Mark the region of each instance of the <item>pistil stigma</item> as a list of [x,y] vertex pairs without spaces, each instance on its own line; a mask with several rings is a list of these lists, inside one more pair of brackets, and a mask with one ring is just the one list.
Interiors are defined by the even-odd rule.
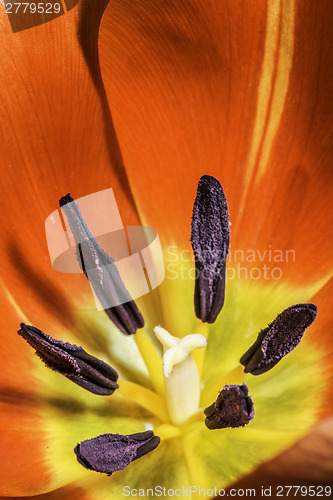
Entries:
[[200,380],[198,370],[196,364],[190,353],[195,349],[204,347],[207,343],[207,339],[204,335],[196,334],[191,334],[179,339],[173,336],[166,330],[160,327],[154,327],[154,333],[163,345],[164,352],[163,359],[163,368],[166,396],[169,413],[171,421],[176,425],[180,425],[184,422],[194,413],[198,410],[200,395]]

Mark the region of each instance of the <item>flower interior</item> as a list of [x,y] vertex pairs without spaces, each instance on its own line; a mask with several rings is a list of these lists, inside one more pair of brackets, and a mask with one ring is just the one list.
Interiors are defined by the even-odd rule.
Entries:
[[291,444],[312,426],[321,403],[321,382],[318,364],[321,353],[304,342],[298,347],[305,330],[316,319],[317,309],[314,304],[298,302],[312,297],[319,285],[301,289],[282,283],[225,280],[230,236],[228,206],[222,187],[216,178],[206,175],[200,179],[193,209],[191,235],[193,262],[181,262],[181,249],[174,246],[173,269],[178,272],[175,280],[168,275],[160,287],[134,303],[117,269],[117,262],[100,247],[83,219],[78,206],[69,194],[59,201],[66,215],[77,246],[77,258],[105,312],[98,312],[81,305],[76,336],[85,344],[84,348],[55,338],[36,327],[22,323],[19,333],[35,350],[38,356],[51,371],[37,369],[42,397],[67,402],[64,418],[58,418],[63,409],[54,405],[44,413],[45,431],[50,436],[50,446],[46,452],[55,477],[53,486],[59,487],[71,478],[76,480],[95,477],[88,488],[97,488],[122,496],[121,487],[127,484],[134,488],[151,487],[161,484],[172,488],[195,485],[205,488],[223,487]]

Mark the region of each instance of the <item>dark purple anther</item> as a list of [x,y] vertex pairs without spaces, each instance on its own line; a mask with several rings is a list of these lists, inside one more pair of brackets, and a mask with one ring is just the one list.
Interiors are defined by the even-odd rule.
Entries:
[[252,400],[248,393],[248,387],[244,384],[242,385],[225,385],[223,389],[214,403],[204,410],[206,416],[205,423],[208,429],[235,428],[245,426],[253,419],[255,414]]
[[211,176],[206,175],[200,178],[197,190],[197,195],[194,203],[191,228],[191,241],[195,258],[196,274],[194,301],[196,316],[204,322],[213,323],[216,319],[224,303],[226,268],[226,259],[228,254],[230,234],[229,227],[229,215],[227,202],[221,185],[217,179]]
[[118,375],[116,371],[106,363],[92,356],[86,352],[80,347],[69,343],[54,339],[49,335],[34,327],[21,323],[21,328],[18,332],[35,350],[38,357],[45,363],[47,367],[63,375],[78,385],[95,394],[102,395],[111,395],[118,387],[117,381]]
[[244,365],[245,374],[249,372],[254,375],[259,375],[269,370],[277,364],[283,357],[294,349],[300,342],[303,336],[305,329],[310,326],[317,316],[317,308],[314,304],[308,303],[304,304],[298,304],[291,306],[278,315],[275,320],[264,329],[259,332],[257,340],[241,358],[240,363]]
[[148,431],[130,435],[105,434],[86,440],[80,443],[75,447],[74,451],[80,464],[84,466],[86,469],[110,475],[114,472],[125,469],[130,463],[153,450],[160,444],[160,438],[154,435],[153,431]]
[[98,243],[83,218],[79,207],[70,194],[68,194],[60,199],[59,203],[66,215],[77,246],[77,258],[81,268],[86,275],[105,311],[114,324],[125,334],[133,334],[140,328],[144,327],[144,320],[138,308],[126,288],[120,276],[114,259],[107,254]]

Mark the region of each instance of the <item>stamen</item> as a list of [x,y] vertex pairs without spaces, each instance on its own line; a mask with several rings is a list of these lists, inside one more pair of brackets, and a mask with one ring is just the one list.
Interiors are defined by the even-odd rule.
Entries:
[[114,324],[125,334],[134,334],[138,328],[144,327],[144,320],[138,308],[126,288],[120,276],[114,259],[107,254],[98,243],[83,218],[79,207],[69,193],[60,199],[59,203],[66,215],[76,243],[78,247],[76,252],[77,258],[81,268],[86,275],[105,311]]
[[224,304],[225,288],[226,262],[229,246],[230,233],[229,228],[229,215],[227,201],[222,187],[218,180],[211,176],[206,175],[200,178],[197,190],[197,195],[194,203],[191,230],[191,241],[195,258],[196,274],[194,301],[196,316],[204,322],[213,323],[216,319]]
[[155,449],[160,444],[160,438],[154,435],[153,431],[147,431],[130,435],[106,434],[81,442],[74,449],[78,462],[87,469],[110,475],[114,472],[125,469],[130,463]]
[[267,371],[274,367],[282,358],[294,349],[300,342],[303,336],[305,329],[310,326],[317,316],[317,307],[313,304],[310,303],[306,304],[298,304],[291,306],[278,315],[275,320],[264,329],[259,332],[257,340],[240,359],[240,363],[244,365],[244,372],[258,375]]
[[200,380],[196,364],[191,355],[191,353],[194,349],[206,346],[207,340],[204,335],[197,334],[193,334],[186,336],[181,339],[173,336],[163,328],[159,327],[154,327],[154,333],[163,345],[164,350],[163,361],[163,367],[166,397],[170,418],[175,425],[180,425],[198,410],[200,397]]
[[21,328],[18,332],[35,350],[37,355],[45,364],[50,369],[63,375],[67,378],[90,392],[100,395],[111,395],[118,387],[117,381],[118,375],[116,371],[106,363],[92,356],[78,346],[52,338],[51,336],[34,327],[21,323]]
[[130,381],[126,380],[119,380],[119,387],[117,391],[120,394],[144,408],[154,415],[164,423],[169,422],[169,417],[165,402],[163,398],[154,392],[142,386]]
[[253,419],[255,414],[252,400],[248,393],[248,387],[244,384],[242,385],[225,385],[223,389],[214,403],[204,410],[206,416],[205,423],[208,429],[235,428],[245,426]]

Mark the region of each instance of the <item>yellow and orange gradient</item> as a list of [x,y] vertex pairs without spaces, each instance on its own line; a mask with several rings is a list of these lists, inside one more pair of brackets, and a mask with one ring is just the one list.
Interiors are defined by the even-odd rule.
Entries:
[[[1,105],[1,233],[1,343],[2,365],[0,393],[1,427],[1,496],[8,497],[77,498],[108,499],[112,491],[122,497],[122,485],[194,485],[224,487],[306,435],[317,421],[332,414],[332,401],[328,391],[332,380],[331,297],[332,157],[329,140],[332,124],[328,106],[331,94],[332,8],[331,2],[274,1],[151,1],[110,0],[100,23],[103,8],[84,0],[64,16],[44,25],[13,34],[2,4],[0,10],[2,40]],[[148,372],[134,342],[122,336],[101,313],[87,311],[91,291],[83,276],[63,275],[52,270],[43,236],[45,218],[56,208],[58,199],[69,191],[77,198],[112,186],[125,225],[146,224],[157,229],[167,258],[170,245],[177,248],[181,265],[181,252],[189,249],[191,211],[198,179],[204,174],[217,176],[226,191],[231,215],[231,249],[294,249],[295,262],[282,262],[283,280],[228,280],[225,306],[217,322],[208,328],[198,325],[193,309],[193,279],[166,280],[158,290],[140,301],[148,337],[158,323],[178,337],[194,332],[209,335],[202,363],[202,406],[211,404],[224,383],[247,383],[255,404],[256,418],[246,429],[210,431],[196,422],[183,429],[170,429],[148,408],[135,401],[135,387],[143,387],[154,393]],[[21,320],[34,325],[57,338],[83,345],[91,354],[109,361],[134,390],[107,398],[96,397],[46,369],[16,333]],[[318,317],[298,348],[271,371],[257,378],[237,370],[239,359],[262,328],[289,304],[311,301],[318,306]],[[147,424],[160,428],[162,441],[158,449],[110,478],[84,470],[76,461],[73,449],[77,442],[108,432],[130,433],[144,430]]]

